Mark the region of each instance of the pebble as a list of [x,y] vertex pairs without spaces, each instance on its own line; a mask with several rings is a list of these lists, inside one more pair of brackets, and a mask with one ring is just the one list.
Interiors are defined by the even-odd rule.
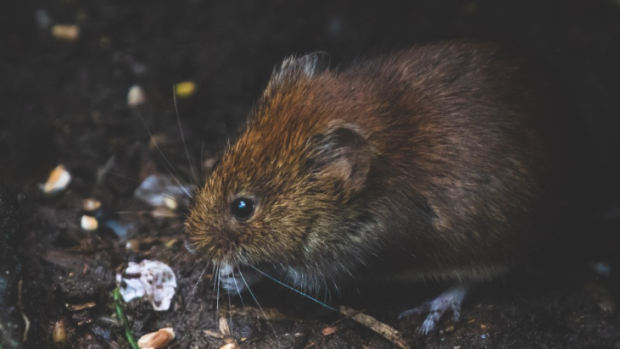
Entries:
[[83,230],[88,231],[96,231],[98,228],[99,224],[97,219],[91,216],[85,215],[84,214],[81,218],[81,226]]
[[127,102],[128,106],[134,108],[143,104],[146,102],[146,95],[144,91],[141,86],[137,85],[132,85],[134,86],[131,86],[128,92],[127,98]]
[[42,187],[42,189],[45,194],[52,195],[65,190],[71,182],[72,178],[71,174],[65,169],[64,165],[60,164],[55,168],[51,172],[46,182]]

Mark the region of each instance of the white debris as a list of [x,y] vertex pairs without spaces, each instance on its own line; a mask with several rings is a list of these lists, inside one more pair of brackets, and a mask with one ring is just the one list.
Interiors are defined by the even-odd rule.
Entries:
[[156,261],[144,260],[139,263],[129,262],[128,268],[121,274],[116,274],[117,283],[119,284],[120,292],[125,302],[128,302],[136,298],[146,297],[156,311],[167,311],[169,308],[177,286],[175,274],[169,266],[163,263]]
[[56,167],[50,174],[45,184],[42,185],[42,189],[44,193],[50,195],[55,194],[66,189],[71,181],[72,177],[70,173],[65,169],[64,165],[61,164]]
[[598,274],[602,276],[610,276],[611,274],[611,264],[607,262],[599,261],[597,262],[590,262],[589,265],[592,270]]
[[159,349],[164,347],[168,344],[175,338],[175,334],[173,328],[163,328],[155,332],[146,334],[138,340],[138,346],[142,349]]
[[83,230],[88,231],[94,231],[98,229],[99,224],[97,219],[91,216],[85,215],[84,214],[81,218],[81,226]]
[[44,9],[40,9],[36,11],[35,16],[36,21],[38,26],[40,30],[48,30],[51,26],[53,22],[53,21],[49,13],[49,12]]
[[146,178],[134,192],[134,197],[154,207],[167,207],[173,209],[181,205],[187,205],[189,202],[190,195],[195,189],[194,185],[181,184],[170,178],[162,175],[156,174]]
[[137,85],[132,85],[134,86],[131,86],[128,92],[127,98],[127,102],[129,107],[136,107],[145,103],[146,101],[146,95],[144,91],[141,86]]

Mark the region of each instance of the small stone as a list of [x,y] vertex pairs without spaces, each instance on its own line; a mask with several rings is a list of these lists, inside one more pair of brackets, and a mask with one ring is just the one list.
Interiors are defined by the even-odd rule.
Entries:
[[171,210],[176,210],[178,207],[178,202],[173,198],[169,197],[165,197],[164,200],[164,205]]
[[143,104],[146,102],[146,96],[144,91],[141,86],[137,85],[132,85],[134,86],[131,86],[128,92],[127,99],[128,106],[133,108]]
[[83,210],[87,212],[93,212],[100,208],[102,203],[98,200],[93,198],[88,198],[83,200],[82,205]]
[[87,215],[83,215],[81,219],[81,226],[83,230],[88,231],[94,231],[98,229],[99,224],[97,219],[93,217]]

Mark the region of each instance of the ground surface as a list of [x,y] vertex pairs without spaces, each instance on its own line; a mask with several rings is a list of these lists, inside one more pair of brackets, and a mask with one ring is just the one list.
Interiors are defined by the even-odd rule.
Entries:
[[[169,263],[179,278],[179,287],[170,312],[157,313],[139,300],[126,306],[137,335],[171,325],[178,332],[173,348],[220,348],[225,341],[205,335],[203,330],[218,330],[215,295],[211,292],[210,267],[199,281],[205,265],[184,252],[182,230],[183,210],[164,218],[132,196],[135,187],[150,173],[166,174],[170,166],[183,182],[193,182],[172,102],[172,84],[192,80],[197,86],[194,96],[179,100],[179,114],[192,166],[206,170],[264,87],[273,66],[288,54],[322,50],[330,53],[333,64],[345,64],[356,57],[379,53],[417,42],[456,37],[488,37],[514,41],[544,60],[567,86],[587,124],[585,130],[592,145],[592,207],[608,207],[620,194],[618,165],[620,120],[620,3],[612,1],[395,1],[390,3],[367,1],[150,1],[56,0],[12,2],[0,12],[0,172],[18,194],[23,213],[26,254],[23,295],[25,310],[32,323],[27,347],[52,347],[52,322],[62,321],[71,332],[67,346],[77,348],[118,348],[127,346],[112,316],[111,291],[115,287],[114,274],[132,260],[154,259]],[[612,263],[611,277],[596,277],[582,263],[556,274],[543,273],[516,276],[501,283],[485,286],[465,304],[461,323],[442,322],[439,331],[425,338],[415,334],[420,318],[396,320],[397,313],[441,291],[437,287],[423,291],[385,290],[368,296],[333,300],[359,308],[402,331],[413,348],[620,348],[620,321],[613,311],[614,297],[620,293],[617,226],[612,220],[587,232],[595,242],[588,257]],[[350,320],[337,322],[335,334],[324,336],[321,331],[340,318],[270,283],[255,290],[269,320],[265,319],[249,296],[244,296],[246,310],[238,298],[219,300],[221,315],[232,316],[232,333],[242,348],[390,348],[393,344]],[[128,229],[123,238],[105,227],[94,233],[80,230],[81,200],[91,197],[101,200],[107,217]],[[60,162],[74,175],[70,190],[54,199],[41,194],[38,186]],[[45,15],[53,23],[78,23],[81,37],[71,43],[53,38],[45,24]],[[127,90],[136,83],[145,89],[148,102],[134,111],[126,105]],[[95,302],[95,307],[73,312],[65,305]],[[154,145],[153,137],[166,157],[165,161]]]

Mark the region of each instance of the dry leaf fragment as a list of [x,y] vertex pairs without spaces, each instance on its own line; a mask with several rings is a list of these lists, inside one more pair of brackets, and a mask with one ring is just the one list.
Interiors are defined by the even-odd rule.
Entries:
[[224,317],[220,317],[219,320],[219,329],[223,336],[230,336],[231,334],[227,319]]
[[204,330],[203,333],[207,336],[220,339],[224,338],[224,335],[221,333],[216,331],[210,330]]
[[141,337],[138,341],[138,346],[142,349],[160,349],[164,347],[172,341],[175,337],[174,330],[171,328],[164,328],[155,332],[147,334]]
[[327,327],[322,330],[322,334],[325,336],[328,336],[333,334],[337,331],[337,327],[333,326],[329,327]]

